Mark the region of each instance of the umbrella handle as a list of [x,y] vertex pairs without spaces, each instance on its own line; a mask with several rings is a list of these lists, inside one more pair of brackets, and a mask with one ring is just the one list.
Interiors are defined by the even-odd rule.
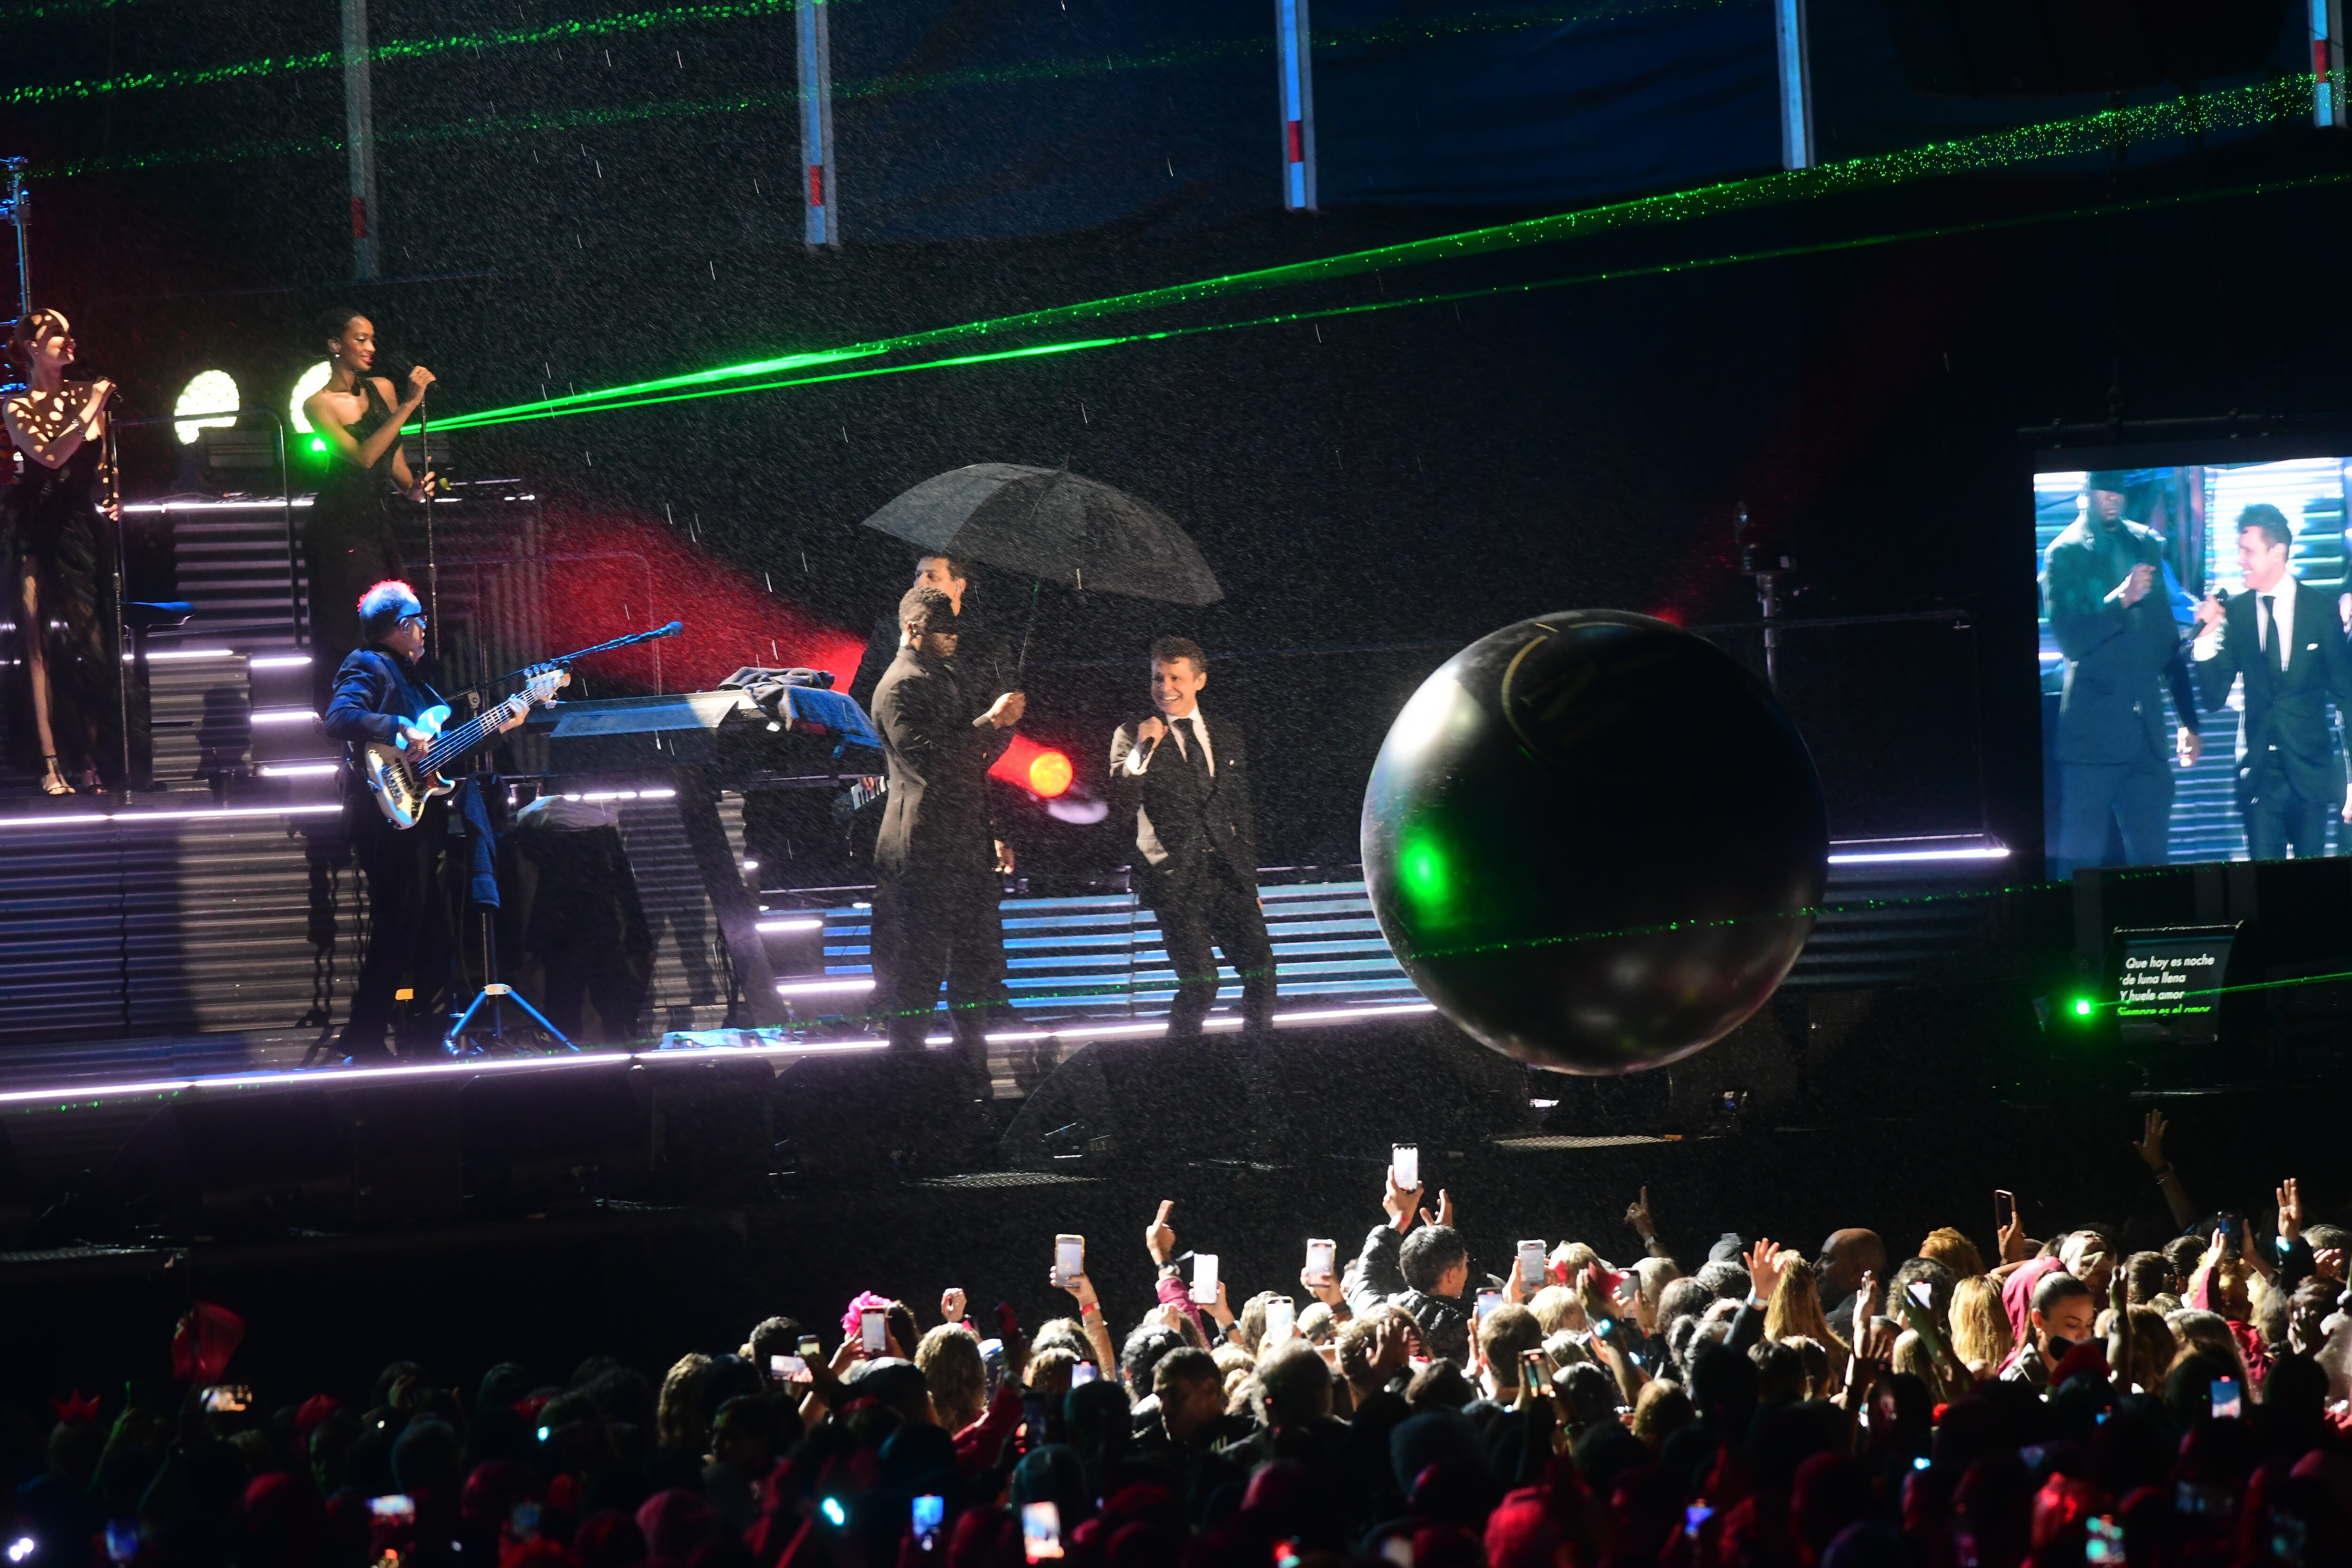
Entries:
[[1034,631],[1042,585],[1041,579],[1033,577],[1032,598],[1016,663],[1016,689],[1025,671],[1025,660],[1031,635]]

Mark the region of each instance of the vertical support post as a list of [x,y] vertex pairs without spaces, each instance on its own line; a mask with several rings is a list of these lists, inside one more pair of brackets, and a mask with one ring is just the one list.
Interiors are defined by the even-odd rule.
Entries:
[[800,105],[805,212],[805,241],[811,247],[840,245],[831,89],[828,6],[824,0],[803,0],[794,7],[797,34],[798,89]]
[[27,160],[22,157],[0,158],[0,167],[7,171],[9,189],[7,200],[0,205],[14,228],[18,278],[19,314],[13,321],[20,321],[33,312],[30,277],[28,230],[28,194],[24,187],[24,172]]
[[355,279],[369,280],[380,277],[381,209],[378,201],[372,118],[371,64],[366,0],[341,0],[351,217]]
[[2320,128],[2346,128],[2352,119],[2347,117],[2344,0],[2308,0],[2313,72],[2315,76],[2315,124]]
[[1782,168],[1789,170],[1811,168],[1818,162],[1814,140],[1805,10],[1805,0],[1774,0],[1776,40],[1778,54],[1778,89],[1780,112]]
[[1311,35],[1307,0],[1276,0],[1278,86],[1284,153],[1284,205],[1286,211],[1318,211],[1312,89]]

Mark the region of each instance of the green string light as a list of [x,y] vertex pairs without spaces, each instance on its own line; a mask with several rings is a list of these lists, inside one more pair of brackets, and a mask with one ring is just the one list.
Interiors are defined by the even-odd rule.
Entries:
[[[1615,281],[1970,234],[2326,187],[2352,183],[2352,172],[2101,205],[2050,214],[2039,214],[1663,262],[1484,288],[1398,298],[1139,333],[1027,346],[1002,351],[730,385],[676,388],[589,405],[554,405],[563,400],[446,417],[436,423],[443,430],[479,427],[955,367],[1269,326],[1289,325],[1429,306],[1520,296],[1585,284]],[[886,349],[867,345],[856,350],[785,357],[769,368],[782,369],[881,354]],[[701,381],[733,380],[737,369],[701,373]]]
[[[716,0],[710,3],[634,13],[608,18],[578,18],[525,27],[492,29],[431,39],[394,40],[373,47],[370,58],[383,63],[421,59],[459,50],[503,47],[621,35],[702,23],[730,21],[790,13],[793,0]],[[295,73],[341,68],[341,51],[316,52],[189,69],[144,72],[87,81],[29,85],[0,90],[0,105],[46,103],[150,90],[197,87]]]
[[[869,79],[835,86],[835,98],[908,93],[963,86],[997,86],[1080,79],[1144,69],[1194,67],[1270,54],[1272,39],[1255,36],[1176,48]],[[458,50],[516,47],[788,13],[794,0],[730,0],[665,10],[387,43],[370,51],[380,63],[422,58]],[[1732,0],[1599,0],[1596,4],[1543,13],[1496,11],[1328,32],[1316,37],[1316,47],[1327,51],[1521,31],[1664,12],[1720,9]],[[341,66],[340,52],[322,51],[207,68],[141,73],[0,90],[0,104],[47,102],[130,92],[194,87]],[[0,21],[15,22],[110,7],[131,0],[53,0],[0,14]],[[644,116],[711,113],[730,105],[688,101],[648,107]],[[739,107],[781,106],[795,101],[796,94],[737,101]]]
[[[1131,71],[1196,67],[1272,53],[1271,40],[1254,37],[1187,48],[1037,62],[1015,67],[973,68],[835,81],[835,101],[899,97],[950,89],[1080,80]],[[601,129],[653,121],[796,109],[796,89],[469,120],[416,127],[379,129],[378,142],[397,145]],[[1316,47],[1326,51],[1575,24],[1669,10],[1717,8],[1732,0],[1606,0],[1585,7],[1545,14],[1483,13],[1424,23],[1402,23],[1318,37]],[[345,144],[339,135],[322,134],[220,145],[60,160],[33,168],[35,178],[56,179],[265,159],[341,154]],[[384,58],[415,58],[460,47],[544,41],[520,31],[390,45]],[[201,85],[185,73],[21,90],[84,96],[145,87]],[[236,79],[285,68],[315,68],[341,58],[321,55],[221,68],[202,75],[205,81]],[[661,26],[669,13],[647,13],[593,24],[608,31],[624,32]],[[674,15],[683,21],[710,19],[729,7],[689,7]],[[791,0],[738,8],[746,15],[790,10]]]
[[[1851,193],[1995,166],[2015,166],[2103,151],[2120,143],[2137,143],[2188,128],[2191,110],[2179,101],[2119,109],[1829,164],[1668,193],[1547,216],[879,339],[829,351],[809,351],[482,411],[466,418],[473,424],[499,422],[540,411],[631,405],[654,392],[771,373],[818,354],[864,358],[1210,300],[1247,292],[1417,265],[1507,252],[1630,227],[1714,216],[1802,197]],[[2255,126],[2308,116],[2314,79],[2305,75],[2258,83],[2198,100],[2193,119],[2202,132]]]

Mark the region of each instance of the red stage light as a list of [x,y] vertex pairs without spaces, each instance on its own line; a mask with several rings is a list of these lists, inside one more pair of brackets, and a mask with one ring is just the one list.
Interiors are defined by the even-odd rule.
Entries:
[[539,557],[527,564],[532,579],[522,578],[523,564],[483,566],[478,592],[520,594],[528,584],[542,607],[547,654],[575,647],[677,618],[686,622],[683,636],[598,657],[582,668],[598,698],[630,690],[708,689],[739,666],[802,666],[829,670],[845,691],[864,651],[864,639],[768,591],[766,581],[712,554],[656,519],[549,507]]
[[1061,795],[1070,789],[1075,778],[1074,766],[1066,753],[1057,750],[1045,747],[1019,734],[989,771],[992,776],[1048,800]]

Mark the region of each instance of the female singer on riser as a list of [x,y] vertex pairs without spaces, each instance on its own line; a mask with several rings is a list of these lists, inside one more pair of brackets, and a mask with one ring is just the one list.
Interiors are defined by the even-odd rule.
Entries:
[[100,760],[119,756],[118,668],[101,614],[101,587],[110,574],[111,540],[100,519],[97,491],[105,458],[103,430],[111,381],[68,382],[62,373],[75,358],[75,344],[66,315],[53,309],[30,312],[11,333],[9,350],[26,378],[26,389],[0,404],[9,438],[25,457],[24,477],[7,492],[7,593],[29,703],[42,767],[41,788],[51,796],[73,794],[72,773],[90,791],[100,789]]
[[312,329],[330,354],[330,381],[303,403],[303,413],[328,446],[330,467],[309,511],[304,536],[314,680],[320,711],[343,657],[362,644],[357,605],[369,585],[406,576],[389,499],[394,489],[414,502],[429,499],[434,474],[413,479],[400,447],[400,429],[422,405],[435,376],[421,364],[411,369],[405,395],[395,405],[392,380],[368,374],[378,350],[372,321],[350,309],[339,308],[321,313]]

